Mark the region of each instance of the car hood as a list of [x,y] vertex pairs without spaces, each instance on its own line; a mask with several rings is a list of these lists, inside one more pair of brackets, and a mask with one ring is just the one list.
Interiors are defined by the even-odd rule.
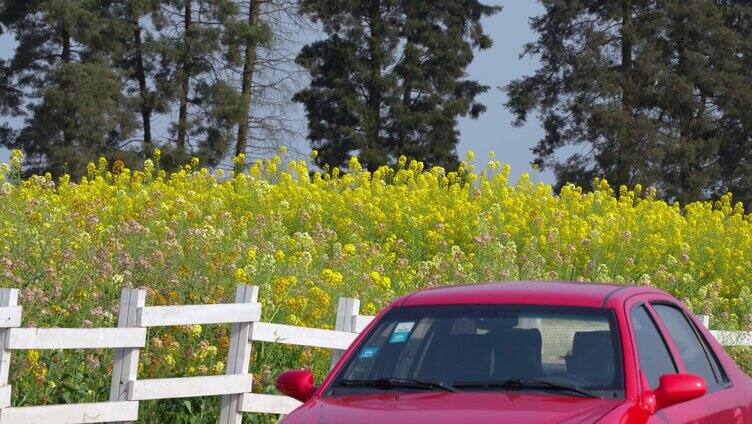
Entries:
[[495,423],[554,424],[592,424],[620,404],[619,400],[612,400],[530,394],[490,393],[472,393],[425,392],[419,393],[385,393],[368,395],[338,396],[323,397],[311,400],[287,417],[283,424],[407,423],[416,424],[435,424],[464,422],[478,424]]

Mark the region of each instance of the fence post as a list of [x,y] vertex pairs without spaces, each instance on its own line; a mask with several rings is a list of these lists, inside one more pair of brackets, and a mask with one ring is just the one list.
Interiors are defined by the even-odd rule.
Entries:
[[[5,340],[8,330],[7,328],[0,328],[0,411],[4,408],[9,407],[11,403],[11,386],[8,384],[10,371],[11,350],[4,349],[5,344]],[[2,288],[0,291],[0,307],[16,306],[18,301],[18,290],[10,288]]]
[[[249,374],[250,359],[252,348],[252,342],[251,338],[253,329],[253,322],[241,322],[232,324],[231,329],[226,370],[226,375],[241,374]],[[222,395],[219,424],[241,424],[243,415],[241,410],[243,394]],[[259,290],[258,286],[238,285],[236,289],[235,303],[257,303]]]
[[[112,375],[110,393],[110,402],[128,401],[128,390],[129,382],[137,379],[140,348],[118,348],[114,352]],[[120,306],[118,318],[118,328],[136,327],[139,308],[144,308],[146,294],[145,290],[126,288],[122,288],[121,293]],[[119,422],[123,424],[128,422]]]
[[[355,332],[354,324],[355,322],[354,317],[359,314],[360,300],[351,298],[339,298],[338,303],[335,330],[346,332]],[[331,364],[330,368],[333,368],[344,354],[344,350],[333,350]]]
[[696,316],[701,322],[706,329],[709,329],[710,323],[710,315],[696,315]]

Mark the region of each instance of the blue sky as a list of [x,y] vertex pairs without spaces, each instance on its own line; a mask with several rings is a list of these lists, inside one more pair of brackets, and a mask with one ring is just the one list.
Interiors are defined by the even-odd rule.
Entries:
[[[516,78],[532,73],[537,66],[536,60],[530,57],[518,58],[524,44],[535,39],[534,33],[530,30],[528,21],[530,17],[543,13],[543,7],[535,0],[493,0],[488,3],[502,4],[504,8],[501,13],[484,21],[484,26],[494,41],[494,46],[490,49],[477,54],[475,60],[469,69],[469,76],[492,88],[480,98],[489,109],[478,120],[464,119],[460,122],[461,141],[459,147],[461,157],[471,150],[476,153],[476,165],[483,166],[489,151],[494,151],[498,160],[511,164],[514,179],[523,172],[531,172],[530,162],[533,158],[530,149],[541,137],[543,132],[537,119],[531,119],[524,127],[516,128],[511,125],[513,117],[503,105],[507,98],[500,88]],[[12,54],[13,42],[7,37],[0,37],[0,55],[6,57]],[[538,180],[553,182],[553,177],[548,171],[534,176]],[[0,148],[0,163],[8,160],[8,151]],[[302,117],[302,109],[297,111]]]

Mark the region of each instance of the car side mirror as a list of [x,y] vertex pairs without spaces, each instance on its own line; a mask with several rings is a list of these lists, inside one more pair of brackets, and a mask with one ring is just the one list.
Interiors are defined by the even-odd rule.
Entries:
[[668,374],[660,377],[659,385],[654,392],[656,404],[656,410],[658,410],[677,404],[698,398],[704,395],[707,391],[707,385],[705,379],[699,376],[691,374]]
[[308,370],[295,370],[284,372],[278,376],[276,383],[276,388],[282,393],[288,396],[303,402],[305,402],[310,399],[315,391],[313,373]]

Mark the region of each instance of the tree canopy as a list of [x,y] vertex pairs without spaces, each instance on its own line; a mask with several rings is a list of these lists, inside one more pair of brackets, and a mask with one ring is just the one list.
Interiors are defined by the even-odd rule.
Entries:
[[661,197],[682,202],[716,196],[732,191],[749,203],[752,198],[749,162],[752,144],[751,93],[743,88],[751,83],[749,21],[752,6],[742,1],[682,0],[627,0],[611,1],[591,0],[571,1],[545,0],[545,14],[533,19],[531,25],[539,39],[527,45],[524,53],[538,56],[542,64],[534,74],[514,81],[506,87],[509,97],[507,105],[516,115],[518,124],[525,122],[532,111],[538,113],[546,133],[534,149],[536,164],[555,171],[559,187],[567,181],[589,186],[597,176],[616,184],[653,186]]
[[308,116],[308,137],[318,154],[318,165],[344,166],[351,155],[356,155],[367,168],[374,169],[380,165],[393,163],[401,156],[422,160],[428,165],[457,166],[456,146],[458,142],[457,119],[463,116],[476,117],[486,109],[475,98],[490,88],[467,78],[466,69],[473,59],[473,49],[488,49],[492,40],[482,31],[481,18],[497,13],[501,8],[485,5],[479,1],[438,0],[429,2],[417,0],[380,0],[352,1],[302,0],[302,11],[323,28],[327,38],[304,46],[297,60],[311,75],[311,85],[297,94],[294,99],[304,105]]
[[[20,127],[0,126],[0,145],[21,149],[27,154],[26,171],[84,175],[87,164],[101,156],[131,164],[150,155],[154,148],[162,149],[163,166],[179,167],[195,155],[205,164],[214,166],[229,156],[230,152],[246,153],[252,115],[250,105],[260,94],[261,81],[253,78],[269,66],[255,59],[270,54],[272,35],[265,20],[290,11],[286,0],[37,0],[30,1],[6,0],[0,4],[0,29],[13,35],[18,44],[11,59],[0,62],[0,113],[24,120]],[[153,135],[154,116],[167,133],[159,138]],[[272,65],[278,73],[293,72],[276,62]],[[234,135],[237,128],[245,129],[242,141]],[[267,86],[280,85],[272,81]]]

